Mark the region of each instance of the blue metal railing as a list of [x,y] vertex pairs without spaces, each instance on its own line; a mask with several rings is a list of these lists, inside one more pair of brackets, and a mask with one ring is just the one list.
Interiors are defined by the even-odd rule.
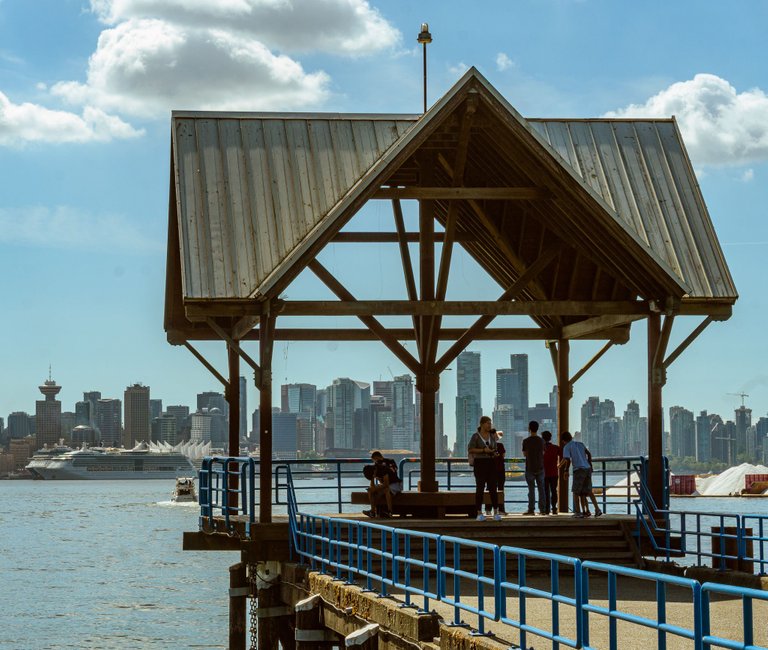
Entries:
[[[755,644],[754,635],[754,621],[753,600],[768,602],[768,592],[759,590],[731,586],[708,582],[701,586],[702,604],[702,642],[704,648],[719,647],[735,650],[755,650],[761,647]],[[741,642],[724,638],[711,634],[711,620],[710,597],[712,593],[741,598],[742,606],[743,633]]]
[[[694,561],[700,567],[707,559],[719,570],[733,569],[760,574],[768,573],[768,515],[750,515],[724,514],[700,511],[680,511],[657,507],[647,485],[647,464],[643,458],[639,470],[640,481],[636,485],[638,499],[634,502],[636,518],[636,534],[640,545],[645,539],[653,550],[653,555],[664,557],[667,562],[675,556]],[[665,474],[669,473],[665,458]],[[668,492],[663,498],[668,501]]]

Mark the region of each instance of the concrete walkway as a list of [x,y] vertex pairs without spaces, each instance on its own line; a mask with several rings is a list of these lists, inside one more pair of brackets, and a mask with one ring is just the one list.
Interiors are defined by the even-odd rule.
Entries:
[[[633,579],[618,576],[618,611],[657,620],[657,603],[655,582]],[[711,612],[711,632],[723,638],[742,643],[742,604],[740,599],[713,597]],[[658,633],[653,629],[622,621],[617,621],[618,648],[629,650],[648,650],[659,647]],[[692,592],[679,587],[667,586],[667,623],[693,630]],[[552,607],[548,600],[529,597],[527,599],[527,623],[548,631],[552,629]],[[589,646],[596,648],[609,649],[609,632],[608,617],[597,614],[589,614]],[[757,647],[768,647],[768,602],[754,602],[754,641]],[[486,630],[494,633],[500,641],[514,647],[520,643],[519,631],[506,624],[486,621]],[[590,603],[607,608],[607,579],[603,576],[590,576]],[[575,639],[575,608],[560,604],[560,635]],[[693,641],[667,633],[667,649],[693,649]],[[552,642],[528,632],[527,646],[536,650],[551,648]],[[448,622],[453,621],[453,608],[447,604],[430,601],[430,607],[436,611]],[[549,591],[549,577],[545,575],[529,577],[529,586]],[[573,597],[573,580],[563,575],[560,580],[560,592]],[[507,600],[507,617],[517,618],[519,599],[510,596]],[[477,616],[463,611],[461,619],[473,628],[477,628]],[[477,605],[477,598],[462,597],[462,601],[472,605]],[[492,601],[486,600],[486,608],[492,607]],[[465,593],[473,593],[468,585]]]

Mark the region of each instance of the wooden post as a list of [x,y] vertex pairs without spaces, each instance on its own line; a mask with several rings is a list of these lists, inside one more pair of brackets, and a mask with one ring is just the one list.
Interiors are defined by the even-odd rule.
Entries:
[[257,646],[259,650],[277,650],[279,638],[278,632],[277,617],[273,615],[273,610],[283,604],[279,600],[279,589],[273,585],[265,586],[263,585],[258,587],[257,593],[258,603],[258,619]]
[[333,634],[325,629],[320,619],[321,603],[321,598],[319,594],[315,594],[296,603],[294,607],[296,618],[295,636],[296,650],[319,650],[330,645]]
[[[260,448],[259,479],[259,523],[272,523],[272,503],[271,486],[272,464],[272,364],[273,336],[275,321],[271,314],[263,316],[259,326],[260,366],[259,390],[260,394],[259,409],[260,423],[259,442]],[[266,650],[260,645],[260,650]]]
[[229,582],[230,586],[229,597],[229,650],[245,650],[246,640],[246,602],[248,591],[248,581],[246,575],[246,565],[241,562],[230,566],[229,571],[230,577]]
[[438,487],[435,468],[436,460],[436,416],[435,411],[436,393],[439,387],[439,376],[435,373],[422,372],[417,377],[417,388],[421,394],[421,434],[420,444],[421,466],[421,478],[418,486],[419,492],[438,492]]
[[[569,430],[569,407],[572,389],[569,374],[569,339],[559,339],[557,350],[557,373],[558,399],[557,410],[558,444],[562,447],[562,433]],[[558,487],[558,512],[569,512],[568,500],[569,488],[567,475],[562,469],[559,474]]]
[[662,402],[663,370],[662,363],[663,359],[659,360],[657,352],[661,337],[661,318],[659,313],[651,313],[648,317],[648,470],[648,487],[657,507],[663,508],[663,467],[662,463],[663,449],[663,406]]

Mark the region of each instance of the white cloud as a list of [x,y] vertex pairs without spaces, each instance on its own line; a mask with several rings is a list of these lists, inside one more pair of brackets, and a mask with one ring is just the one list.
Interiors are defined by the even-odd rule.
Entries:
[[634,104],[622,109],[607,113],[605,117],[631,117],[635,118],[676,116],[686,145],[695,165],[740,165],[768,159],[768,97],[759,87],[739,93],[728,81],[711,74],[697,74],[693,79],[673,84],[647,100],[644,104]]
[[746,183],[751,182],[754,178],[754,169],[750,168],[744,171],[741,176],[741,180]]
[[321,51],[327,53],[350,55],[370,54],[398,44],[401,39],[400,33],[366,0],[219,0],[215,2],[208,0],[91,0],[91,7],[103,22],[110,25],[136,19],[157,19],[179,26],[196,29],[214,27],[250,39],[258,40],[269,48],[289,52]]
[[115,215],[91,215],[66,206],[60,206],[53,208],[35,206],[16,209],[0,208],[0,242],[53,248],[98,251],[122,250],[137,253],[154,253],[163,250],[163,244],[150,238],[123,217]]
[[161,117],[173,109],[224,110],[286,110],[315,108],[329,97],[330,78],[323,71],[309,72],[285,52],[319,51],[333,54],[359,56],[390,48],[400,42],[400,33],[364,0],[140,0],[91,0],[91,8],[108,27],[100,35],[96,50],[89,59],[86,82],[68,81],[55,84],[50,91],[72,105],[87,105],[139,117]]
[[448,70],[452,74],[458,76],[462,76],[469,68],[469,66],[463,62],[460,62],[454,65],[449,65]]
[[93,107],[85,107],[80,115],[71,112],[49,109],[33,103],[14,104],[4,93],[0,92],[0,146],[12,146],[16,147],[35,142],[48,143],[81,143],[94,141],[105,142],[114,139],[135,137],[143,133],[115,116]]
[[499,71],[504,71],[515,65],[513,60],[505,53],[499,52],[496,58],[496,64]]

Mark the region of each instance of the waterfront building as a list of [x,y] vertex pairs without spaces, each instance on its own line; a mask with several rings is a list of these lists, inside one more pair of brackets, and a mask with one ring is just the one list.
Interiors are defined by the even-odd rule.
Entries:
[[9,453],[12,455],[15,469],[20,470],[24,468],[28,463],[30,459],[38,448],[36,439],[32,436],[18,439],[14,438],[9,441]]
[[696,420],[696,461],[702,463],[710,462],[711,458],[711,431],[712,425],[710,417],[706,410],[702,410]]
[[179,443],[177,420],[176,416],[171,413],[165,412],[153,421],[153,429],[156,428],[156,432],[153,430],[153,437],[157,442],[164,442],[174,446]]
[[248,425],[247,392],[247,381],[245,377],[241,376],[239,378],[239,435],[241,439],[248,437]]
[[177,442],[189,441],[190,437],[190,410],[188,406],[184,405],[170,405],[165,408],[165,413],[174,416],[176,420],[176,436]]
[[97,430],[97,434],[99,434],[97,423],[97,409],[98,403],[102,398],[102,393],[99,391],[87,391],[83,393],[83,401],[89,403],[89,414],[90,420],[88,423]]
[[631,400],[628,404],[623,414],[623,420],[622,424],[624,443],[624,454],[632,456],[644,455],[644,451],[646,447],[645,438],[641,435],[640,422],[640,409],[639,405],[635,400]]
[[31,419],[29,414],[25,412],[17,412],[9,413],[7,426],[8,428],[8,437],[12,439],[20,439],[32,435],[33,429]]
[[673,406],[669,408],[670,418],[671,455],[678,458],[695,457],[696,449],[696,427],[694,419],[694,413],[680,406]]
[[458,356],[456,361],[457,375],[457,393],[455,405],[456,436],[455,441],[454,455],[461,456],[466,456],[469,438],[476,429],[482,414],[481,387],[481,365],[479,352],[465,351]]
[[191,429],[190,438],[190,442],[195,443],[202,443],[211,442],[211,417],[206,409],[205,411],[198,411],[190,416],[190,423]]
[[39,388],[40,392],[44,395],[45,399],[36,401],[36,443],[39,449],[46,445],[53,446],[57,444],[61,436],[61,402],[56,397],[62,388],[51,378],[49,373],[49,378]]
[[92,421],[93,420],[91,412],[91,403],[85,400],[76,402],[75,407],[75,425],[78,426],[82,425],[89,426],[93,428]]
[[163,408],[162,399],[149,399],[150,411],[150,419],[153,420],[160,417],[163,412]]
[[[370,447],[370,385],[364,382],[352,380],[348,378],[337,378],[327,389],[326,448],[349,449],[366,449]],[[332,430],[332,438],[328,438],[329,430]]]
[[[371,421],[371,447],[377,449],[389,449],[393,448],[393,422],[391,401],[383,395],[376,393],[370,397]],[[375,387],[383,382],[373,382]]]
[[67,411],[62,412],[60,417],[61,429],[61,437],[66,441],[70,441],[73,429],[77,424],[77,417],[75,412]]
[[413,377],[409,374],[394,377],[392,389],[392,448],[399,449],[413,450],[418,449],[415,433],[415,417]]
[[139,442],[148,442],[151,438],[150,395],[150,387],[137,383],[126,388],[124,394],[124,418],[123,447],[132,448]]
[[122,400],[106,398],[107,399],[99,399],[96,404],[96,428],[100,436],[101,443],[107,446],[120,446],[122,442]]
[[752,410],[743,405],[736,409],[734,415],[735,437],[736,441],[735,456],[737,458],[741,455],[747,454],[748,450],[747,439],[747,433],[752,424],[751,421]]
[[599,396],[590,396],[584,403],[581,408],[581,426],[580,430],[581,436],[581,440],[594,455],[601,455],[600,450],[600,400]]
[[95,444],[97,440],[95,429],[88,425],[76,425],[71,432],[71,443],[73,447],[79,447],[85,444],[91,446]]
[[197,411],[202,412],[204,408],[210,410],[217,407],[227,420],[228,419],[229,413],[229,405],[223,393],[212,391],[208,391],[197,394]]
[[510,368],[496,369],[496,397],[495,404],[496,408],[502,405],[512,405],[514,412],[514,431],[526,431],[529,420],[529,391],[528,354],[511,354],[510,359]]

